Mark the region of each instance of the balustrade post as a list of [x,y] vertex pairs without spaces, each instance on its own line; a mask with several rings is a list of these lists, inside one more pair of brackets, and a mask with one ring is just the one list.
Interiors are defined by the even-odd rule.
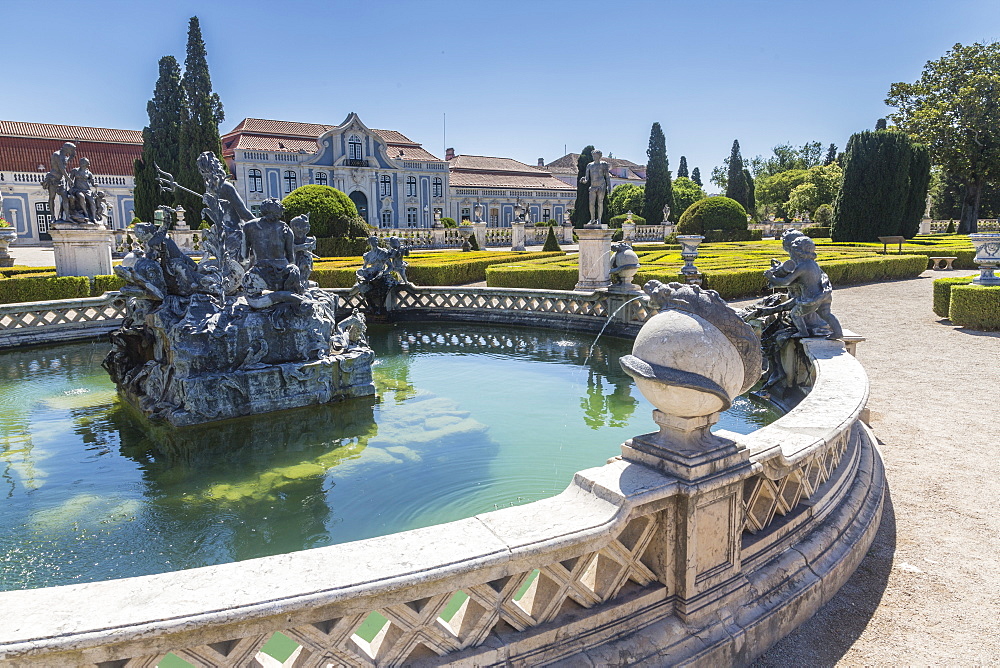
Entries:
[[579,279],[574,289],[580,291],[587,291],[606,288],[611,285],[610,275],[611,263],[611,238],[614,231],[604,228],[580,228],[576,230],[579,241]]
[[623,238],[623,242],[631,244],[634,243],[636,234],[636,223],[626,222],[622,224]]
[[525,251],[525,223],[522,221],[511,222],[511,230],[512,234],[511,245],[513,251]]
[[487,245],[486,229],[487,225],[485,222],[474,222],[472,225],[473,230],[480,248],[484,250],[486,249]]
[[445,247],[446,228],[442,227],[438,228],[436,227],[431,229],[431,247],[436,249]]

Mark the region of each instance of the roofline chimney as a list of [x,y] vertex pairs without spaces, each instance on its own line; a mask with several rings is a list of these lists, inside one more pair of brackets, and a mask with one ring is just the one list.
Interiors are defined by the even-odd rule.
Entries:
[[541,156],[537,159],[537,163],[538,167],[544,167],[544,160]]
[[448,162],[449,161],[455,158],[455,153],[454,148],[446,148],[445,153],[446,151],[445,158]]

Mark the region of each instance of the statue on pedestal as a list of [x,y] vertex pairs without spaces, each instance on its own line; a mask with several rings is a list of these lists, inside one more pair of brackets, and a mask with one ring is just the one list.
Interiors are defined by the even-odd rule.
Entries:
[[609,163],[602,160],[603,153],[598,150],[593,150],[593,161],[587,165],[585,175],[580,179],[581,183],[589,183],[589,200],[590,222],[585,227],[593,228],[600,227],[603,214],[604,202],[605,197],[611,192],[610,169]]
[[[49,194],[49,209],[53,216],[54,227],[65,227],[102,228],[107,209],[104,199],[106,194],[95,189],[94,174],[89,170],[90,163],[87,158],[80,158],[77,167],[70,169],[70,162],[76,155],[76,145],[67,141],[50,157],[50,170],[43,179],[41,185]],[[58,213],[56,206],[58,201]]]

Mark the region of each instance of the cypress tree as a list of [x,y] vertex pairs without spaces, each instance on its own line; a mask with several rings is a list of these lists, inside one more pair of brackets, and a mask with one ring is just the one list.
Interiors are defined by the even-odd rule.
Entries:
[[702,182],[699,168],[695,167],[691,173],[691,179],[698,185],[704,187]]
[[837,160],[837,148],[835,144],[831,143],[828,148],[823,164],[825,167],[833,163]]
[[580,228],[589,222],[590,217],[589,210],[589,183],[585,183],[580,180],[586,175],[586,167],[593,159],[592,153],[594,149],[594,145],[588,145],[582,151],[578,159],[577,190],[576,200],[571,218],[574,227]]
[[155,85],[153,97],[146,105],[150,124],[143,129],[143,156],[135,161],[135,184],[134,188],[135,206],[135,215],[144,221],[152,221],[155,209],[162,204],[172,205],[175,201],[175,193],[162,192],[156,179],[155,163],[168,172],[177,175],[180,164],[181,130],[186,108],[179,66],[174,56],[163,56],[159,62],[159,76]]
[[754,218],[756,218],[755,182],[749,170],[745,168],[743,171],[746,184],[747,184],[748,196],[747,205],[744,207],[747,213]]
[[876,123],[875,128],[876,131],[885,130],[887,129],[887,123],[885,118],[879,118]]
[[930,153],[925,145],[911,142],[911,157],[909,165],[909,176],[908,193],[899,230],[897,234],[910,239],[916,236],[919,231],[919,226],[926,207],[926,199],[931,176],[930,171]]
[[643,205],[642,216],[645,220],[647,225],[655,225],[663,223],[663,210],[665,203],[671,207],[671,217],[676,218],[678,214],[674,209],[671,180],[668,164],[664,134],[659,123],[653,122],[651,129],[647,153],[647,164],[644,207]]
[[896,131],[865,131],[851,136],[845,153],[843,183],[836,200],[831,235],[834,241],[877,241],[878,236],[898,235],[901,230],[910,195],[910,164],[913,151],[912,144],[904,133]]
[[749,187],[744,174],[744,166],[742,157],[740,151],[738,140],[734,140],[728,164],[727,183],[726,191],[725,195],[741,204],[746,210],[750,211],[749,202]]
[[[201,33],[199,20],[197,16],[190,18],[184,76],[181,82],[187,101],[187,114],[183,124],[180,174],[179,183],[199,192],[203,187],[203,180],[198,173],[195,160],[203,151],[213,151],[222,160],[222,150],[218,126],[224,119],[223,107],[218,95],[213,92],[207,61],[207,53]],[[203,203],[190,195],[185,195],[181,201],[189,211],[200,211]]]
[[686,156],[681,156],[677,173],[677,177],[690,177],[687,163]]

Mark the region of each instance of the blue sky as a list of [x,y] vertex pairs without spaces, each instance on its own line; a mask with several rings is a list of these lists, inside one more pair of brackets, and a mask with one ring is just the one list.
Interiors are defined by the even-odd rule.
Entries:
[[224,133],[246,116],[334,124],[355,110],[370,127],[399,130],[443,158],[445,143],[459,153],[508,156],[534,165],[539,156],[549,161],[590,143],[617,156],[644,163],[650,125],[658,120],[664,128],[672,171],[682,154],[706,176],[728,155],[733,139],[740,139],[744,157],[768,153],[774,144],[816,140],[843,148],[851,133],[870,127],[890,110],[882,103],[892,81],[916,81],[925,62],[942,56],[953,44],[1000,39],[1000,4],[997,0],[785,1],[589,2],[303,1],[208,2],[204,0],[49,2],[10,1],[4,4],[4,71],[0,119],[142,129],[161,57],[171,53],[183,64],[188,17],[200,16],[213,83],[225,106]]

